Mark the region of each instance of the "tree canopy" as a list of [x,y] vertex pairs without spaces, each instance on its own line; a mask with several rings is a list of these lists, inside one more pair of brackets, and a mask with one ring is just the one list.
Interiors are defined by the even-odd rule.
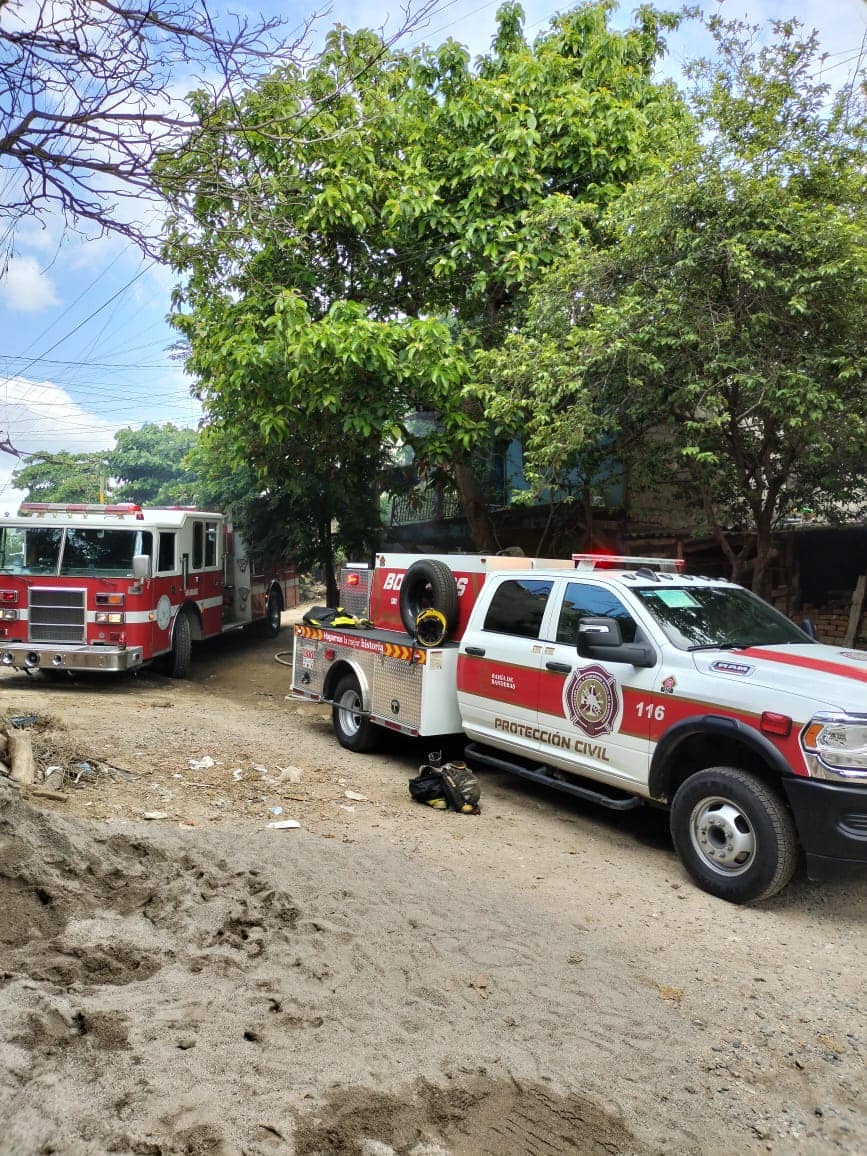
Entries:
[[[490,425],[476,392],[479,354],[498,346],[523,317],[526,287],[576,232],[591,229],[598,213],[644,172],[657,168],[681,111],[671,86],[654,82],[652,73],[676,18],[643,7],[627,32],[611,28],[612,4],[604,0],[561,14],[531,45],[524,36],[519,5],[501,7],[491,52],[475,61],[454,41],[410,51],[386,49],[375,33],[336,27],[311,68],[279,67],[236,102],[199,106],[201,125],[160,169],[175,212],[166,256],[185,279],[176,297],[174,322],[189,344],[189,367],[212,423],[230,432],[244,427],[258,462],[297,458],[315,444],[320,471],[327,475],[354,461],[364,472],[345,485],[359,492],[368,481],[373,447],[409,446],[420,471],[439,470],[455,484],[479,549],[495,546],[477,466],[492,438],[510,424]],[[418,412],[434,415],[436,422],[413,423]]]
[[588,430],[617,431],[657,430],[637,443],[638,455],[666,459],[672,479],[680,477],[740,577],[748,558],[732,548],[726,528],[749,529],[753,588],[766,591],[772,531],[794,504],[838,510],[865,497],[863,458],[867,413],[867,358],[863,329],[867,308],[867,200],[865,194],[863,93],[852,84],[834,98],[817,77],[818,44],[794,22],[777,23],[771,44],[756,48],[754,28],[714,19],[708,23],[717,41],[717,57],[693,66],[691,102],[699,131],[684,137],[664,171],[643,177],[609,207],[596,235],[586,235],[539,281],[528,322],[500,357],[492,359],[488,412],[517,403],[527,415],[528,458],[542,474],[554,472],[578,452],[600,443]]
[[42,451],[29,455],[12,476],[12,485],[26,493],[29,501],[98,503],[103,501],[134,502],[141,505],[195,504],[199,499],[200,484],[197,474],[187,463],[187,457],[199,438],[195,430],[164,424],[148,423],[137,429],[122,429],[115,434],[115,446],[110,450],[87,453],[52,452]]

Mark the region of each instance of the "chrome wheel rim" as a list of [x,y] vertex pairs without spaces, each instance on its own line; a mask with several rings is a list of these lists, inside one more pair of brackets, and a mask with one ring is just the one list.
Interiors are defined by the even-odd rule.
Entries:
[[719,874],[728,877],[740,876],[748,871],[754,864],[757,848],[757,842],[753,826],[743,808],[730,799],[719,796],[704,798],[694,807],[690,819],[690,836],[693,848],[707,867]]
[[353,737],[357,735],[360,729],[362,721],[360,713],[361,706],[360,697],[355,690],[349,689],[343,693],[339,701],[339,714],[341,727],[346,737]]

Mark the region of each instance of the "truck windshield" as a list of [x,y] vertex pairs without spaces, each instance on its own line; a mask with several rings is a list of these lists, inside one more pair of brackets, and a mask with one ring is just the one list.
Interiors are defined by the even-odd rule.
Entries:
[[752,593],[741,588],[721,587],[674,587],[666,585],[637,589],[635,593],[650,612],[673,644],[683,650],[725,648],[796,643],[804,644],[812,641],[786,617]]
[[0,571],[7,573],[45,575],[133,577],[132,561],[134,554],[152,554],[152,534],[146,531],[127,529],[85,528],[68,528],[65,533],[61,527],[23,527],[7,526],[0,529]]

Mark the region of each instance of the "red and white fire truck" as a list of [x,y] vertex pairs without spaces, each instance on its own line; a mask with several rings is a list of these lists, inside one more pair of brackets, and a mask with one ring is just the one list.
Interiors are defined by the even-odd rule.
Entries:
[[191,643],[253,622],[273,637],[279,630],[282,610],[298,604],[298,588],[294,566],[262,565],[237,535],[224,514],[188,508],[144,508],[134,504],[95,505],[23,503],[17,516],[0,518],[0,664],[49,674],[84,670],[129,671],[166,655],[171,676],[184,678],[190,662]]
[[668,808],[674,845],[689,874],[707,892],[738,903],[768,897],[788,883],[802,849],[811,879],[867,866],[867,652],[822,644],[752,593],[728,581],[685,575],[676,560],[579,555],[563,560],[505,557],[380,555],[373,569],[351,568],[342,574],[343,607],[375,624],[373,629],[304,624],[296,626],[292,694],[332,705],[333,727],[340,743],[351,751],[370,751],[385,728],[416,736],[463,735],[471,762],[513,773],[618,811],[649,803]]

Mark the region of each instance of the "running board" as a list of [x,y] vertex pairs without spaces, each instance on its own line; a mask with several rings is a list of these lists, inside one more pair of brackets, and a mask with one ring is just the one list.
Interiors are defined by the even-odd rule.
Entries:
[[490,753],[472,741],[465,746],[466,757],[491,767],[556,789],[613,810],[624,811],[636,808],[643,804],[643,800],[636,796],[616,799],[599,791],[584,787],[569,780],[555,778],[548,767],[542,764],[532,769]]

